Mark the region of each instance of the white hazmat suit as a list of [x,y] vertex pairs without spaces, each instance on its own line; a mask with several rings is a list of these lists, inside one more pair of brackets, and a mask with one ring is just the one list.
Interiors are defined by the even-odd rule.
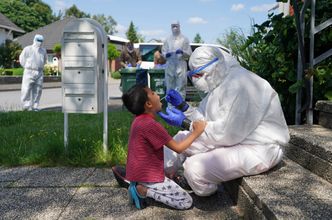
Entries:
[[166,57],[165,80],[166,87],[167,91],[171,89],[174,89],[178,91],[184,99],[186,94],[187,76],[186,74],[187,70],[187,61],[192,52],[189,42],[188,38],[181,34],[180,28],[180,24],[177,22],[173,22],[171,25],[172,31],[172,35],[169,36],[165,41],[162,48],[162,56]]
[[43,69],[45,64],[47,60],[47,54],[45,49],[40,47],[43,41],[43,36],[37,34],[34,38],[32,45],[25,47],[19,57],[20,63],[24,69],[21,92],[21,99],[23,106],[23,110],[38,110],[39,103],[42,91],[43,79]]
[[[238,62],[230,55],[217,48],[211,47],[199,47],[193,53],[189,61],[190,70],[199,71],[193,79],[194,86],[206,92],[207,96],[201,101],[198,107],[189,107],[184,113],[191,121],[202,119],[207,121],[207,125],[202,135],[182,154],[177,154],[165,147],[165,170],[177,170],[182,164],[184,169],[184,175],[192,189],[197,195],[206,196],[213,194],[216,190],[219,183],[248,175],[254,175],[267,171],[281,161],[283,153],[280,145],[286,144],[289,140],[288,128],[282,110],[278,95],[266,80],[240,66]],[[190,131],[180,131],[173,139],[182,140]]]

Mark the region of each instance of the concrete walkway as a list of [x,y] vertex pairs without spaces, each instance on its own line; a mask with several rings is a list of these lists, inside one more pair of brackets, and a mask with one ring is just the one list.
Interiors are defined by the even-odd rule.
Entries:
[[65,167],[43,168],[32,166],[10,168],[0,167],[0,219],[107,219],[239,219],[237,215],[228,194],[221,189],[215,194],[209,197],[198,197],[193,194],[194,204],[191,209],[183,211],[175,210],[150,200],[147,201],[148,207],[142,210],[138,210],[132,205],[128,203],[127,196],[127,190],[124,188],[119,188],[110,168],[71,168]]

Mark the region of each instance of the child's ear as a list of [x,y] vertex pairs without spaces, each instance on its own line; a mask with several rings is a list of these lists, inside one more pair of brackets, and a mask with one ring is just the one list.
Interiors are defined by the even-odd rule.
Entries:
[[152,108],[152,103],[150,101],[146,101],[145,103],[145,107],[149,109]]

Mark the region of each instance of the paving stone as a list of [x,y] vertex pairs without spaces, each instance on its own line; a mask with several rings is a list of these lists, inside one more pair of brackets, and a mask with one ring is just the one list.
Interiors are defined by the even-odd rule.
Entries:
[[71,187],[77,187],[83,184],[86,179],[92,174],[95,168],[80,168],[58,167],[53,168],[40,168],[36,169],[31,172],[23,179],[19,180],[13,184],[13,187]]
[[96,168],[92,175],[82,184],[85,186],[103,186],[114,187],[118,187],[118,183],[116,181],[112,172],[111,168]]
[[69,202],[73,196],[76,190],[75,188],[4,188],[0,190],[0,219],[41,219],[45,220],[46,219],[50,220],[54,219],[58,219],[62,211],[66,206]]
[[1,166],[3,167],[0,167],[0,182],[7,181],[14,181],[18,180],[26,175],[38,167],[33,166],[29,166],[13,167],[9,168],[5,167]]

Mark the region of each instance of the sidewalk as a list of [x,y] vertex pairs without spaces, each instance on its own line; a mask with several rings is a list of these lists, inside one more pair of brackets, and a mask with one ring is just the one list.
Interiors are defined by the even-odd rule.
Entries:
[[127,201],[127,190],[123,188],[119,188],[110,168],[71,168],[65,167],[43,168],[32,166],[10,168],[0,167],[0,219],[107,219],[216,219],[239,219],[227,193],[220,190],[219,192],[209,197],[198,197],[193,194],[194,204],[191,209],[183,211],[172,209],[151,200],[147,201],[148,207],[142,210],[138,210]]

